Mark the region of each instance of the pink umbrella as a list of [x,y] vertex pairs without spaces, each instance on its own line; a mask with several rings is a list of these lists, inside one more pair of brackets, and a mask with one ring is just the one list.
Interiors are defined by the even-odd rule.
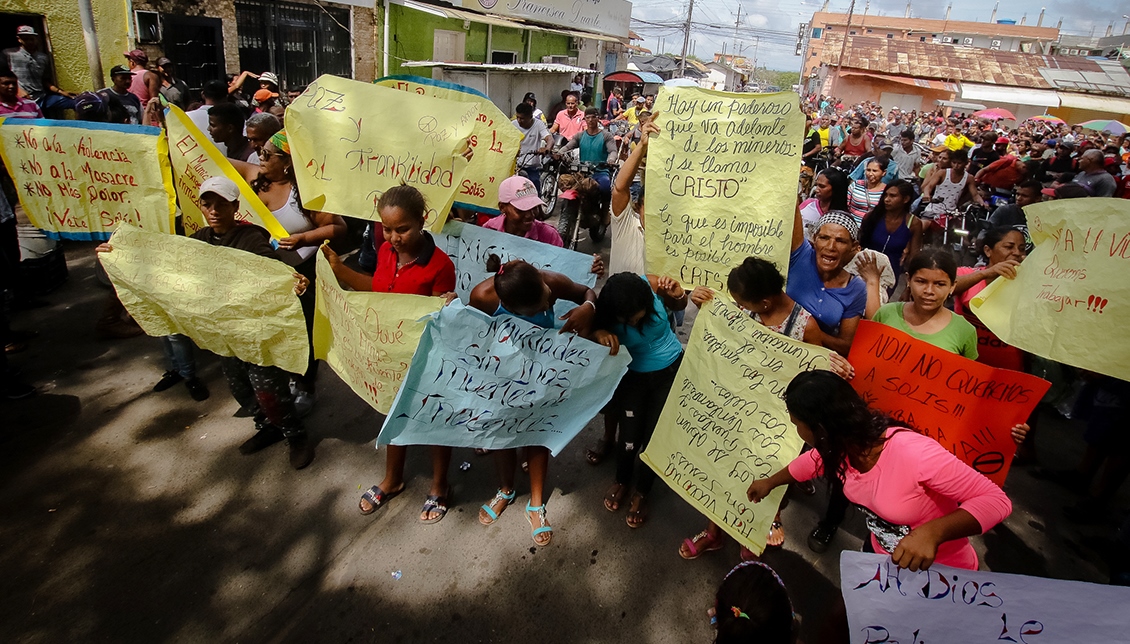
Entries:
[[1009,110],[1002,108],[990,108],[972,113],[974,117],[990,119],[991,120],[1016,120],[1016,118]]

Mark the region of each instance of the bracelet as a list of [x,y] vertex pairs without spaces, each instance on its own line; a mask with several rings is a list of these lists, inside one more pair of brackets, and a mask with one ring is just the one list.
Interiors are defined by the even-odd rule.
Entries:
[[588,304],[592,306],[594,313],[596,310],[595,302],[587,300],[581,305],[586,304]]

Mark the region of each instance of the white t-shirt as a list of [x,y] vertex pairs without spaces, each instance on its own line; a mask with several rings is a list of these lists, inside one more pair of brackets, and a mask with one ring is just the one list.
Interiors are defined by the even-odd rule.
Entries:
[[630,201],[620,215],[612,214],[611,219],[611,247],[608,270],[609,276],[624,272],[646,275],[645,244],[644,228]]
[[185,113],[195,126],[200,129],[205,136],[207,140],[212,142],[219,150],[222,156],[226,158],[227,154],[226,144],[218,142],[212,140],[208,130],[209,124],[208,114],[211,106],[207,105]]
[[536,151],[545,145],[545,139],[549,134],[548,128],[544,122],[536,118],[529,129],[522,128],[516,119],[511,122],[523,135],[518,154],[518,161],[521,167],[535,166],[540,165],[539,158],[535,155]]

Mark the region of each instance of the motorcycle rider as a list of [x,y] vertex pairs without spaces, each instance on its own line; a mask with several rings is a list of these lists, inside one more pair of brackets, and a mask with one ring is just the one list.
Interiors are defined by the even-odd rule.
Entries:
[[[598,109],[589,107],[585,111],[585,129],[575,135],[554,154],[558,157],[578,148],[580,161],[597,166],[603,164],[612,165],[616,162],[618,150],[614,135],[601,127]],[[608,223],[611,188],[611,177],[608,168],[597,168],[593,172],[592,179],[598,184],[600,191],[600,215],[604,224]],[[571,223],[567,217],[562,217],[558,225],[558,231],[564,240],[570,237]]]

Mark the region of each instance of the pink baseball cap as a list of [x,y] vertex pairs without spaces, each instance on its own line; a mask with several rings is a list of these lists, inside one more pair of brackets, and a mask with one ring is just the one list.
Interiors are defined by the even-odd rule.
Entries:
[[499,203],[509,204],[522,211],[530,210],[537,206],[545,207],[545,203],[540,199],[536,187],[528,178],[520,176],[513,176],[504,180],[499,186]]

